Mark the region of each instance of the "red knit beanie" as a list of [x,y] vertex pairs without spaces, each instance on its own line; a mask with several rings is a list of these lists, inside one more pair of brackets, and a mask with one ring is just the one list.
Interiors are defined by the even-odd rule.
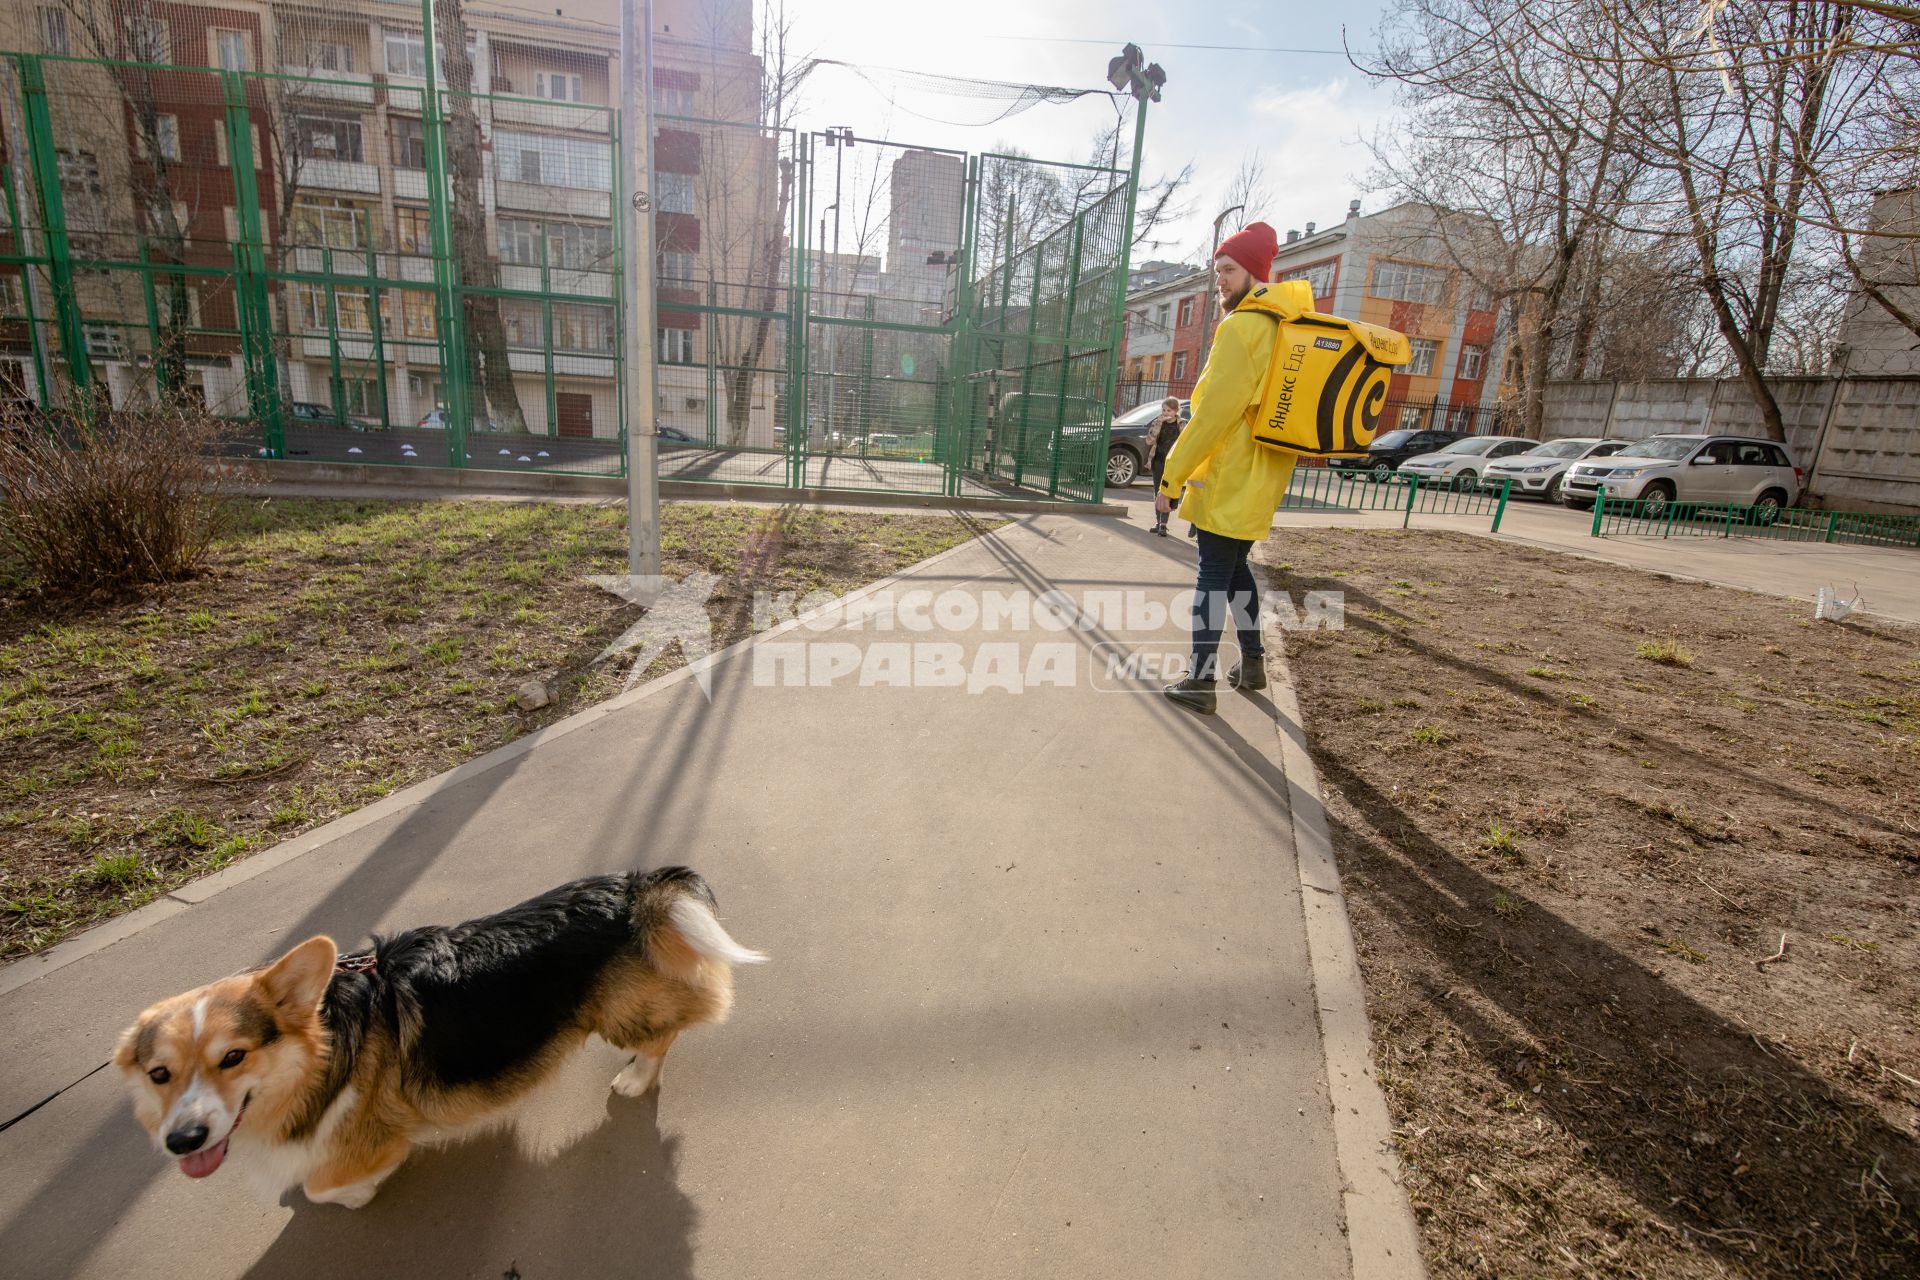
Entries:
[[1257,282],[1267,283],[1278,246],[1277,233],[1265,222],[1253,222],[1222,242],[1215,256],[1226,256],[1245,268]]

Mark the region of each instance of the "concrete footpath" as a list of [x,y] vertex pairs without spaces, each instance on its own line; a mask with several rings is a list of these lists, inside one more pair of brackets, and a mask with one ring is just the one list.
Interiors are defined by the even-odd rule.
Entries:
[[[768,633],[711,661],[711,698],[685,670],[272,851],[0,976],[0,1118],[39,1107],[0,1134],[0,1257],[15,1276],[925,1277],[1418,1276],[1419,1264],[1366,1057],[1363,999],[1303,757],[1289,693],[1222,696],[1223,714],[1204,720],[1165,703],[1150,673],[1108,675],[1108,657],[1184,651],[1185,617],[1155,617],[1192,578],[1192,544],[1114,521],[1036,515],[918,566],[863,596],[861,627],[830,613]],[[480,915],[577,875],[689,862],[714,884],[729,930],[774,960],[741,972],[734,1020],[681,1038],[656,1099],[624,1100],[606,1088],[621,1061],[597,1043],[544,1092],[518,1127],[416,1154],[363,1211],[257,1200],[230,1170],[193,1184],[151,1148],[104,1062],[116,1032],[147,1002],[266,959],[317,931],[354,944],[373,931]],[[1117,595],[1082,626],[1037,602],[1051,590]],[[1305,830],[1312,907],[1303,906],[1296,830]],[[906,592],[953,592],[923,611]]]

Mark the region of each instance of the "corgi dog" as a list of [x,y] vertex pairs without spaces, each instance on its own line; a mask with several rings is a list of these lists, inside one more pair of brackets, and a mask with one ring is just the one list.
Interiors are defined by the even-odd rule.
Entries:
[[154,1004],[122,1034],[112,1059],[127,1080],[139,1121],[188,1178],[208,1178],[231,1158],[273,1195],[299,1183],[313,1202],[361,1207],[408,1155],[417,1138],[473,1125],[501,1114],[584,1044],[590,1033],[635,1056],[611,1083],[620,1094],[637,1097],[658,1086],[667,1050],[681,1030],[724,1020],[732,1004],[732,966],[767,959],[735,942],[717,921],[711,889],[691,869],[674,868],[577,880],[500,913],[451,927],[425,927],[374,940],[371,950],[342,958],[328,936],[309,938],[272,963]]

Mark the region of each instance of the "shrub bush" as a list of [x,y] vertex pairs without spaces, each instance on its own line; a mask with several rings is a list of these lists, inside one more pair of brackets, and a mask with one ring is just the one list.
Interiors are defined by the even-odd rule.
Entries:
[[13,409],[0,422],[0,554],[14,559],[40,591],[55,594],[112,595],[143,585],[185,578],[198,572],[223,525],[225,508],[215,489],[219,478],[216,447],[230,429],[203,409],[177,406],[52,415]]

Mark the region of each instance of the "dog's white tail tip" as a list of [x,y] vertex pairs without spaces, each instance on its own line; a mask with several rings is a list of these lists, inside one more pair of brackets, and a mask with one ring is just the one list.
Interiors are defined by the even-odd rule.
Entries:
[[769,956],[742,946],[728,934],[705,904],[693,898],[682,897],[675,900],[669,908],[669,916],[676,929],[691,948],[706,958],[739,965],[765,963]]

